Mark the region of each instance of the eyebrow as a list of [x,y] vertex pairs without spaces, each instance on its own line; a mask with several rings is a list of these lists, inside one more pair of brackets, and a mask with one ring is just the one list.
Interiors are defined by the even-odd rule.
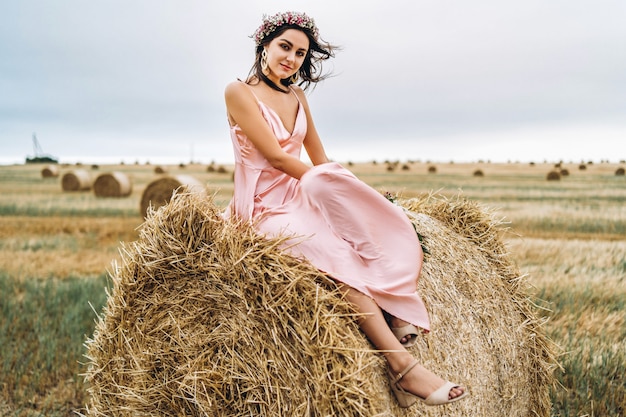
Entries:
[[[280,40],[284,42],[289,44],[290,47],[293,47],[293,43],[286,39],[282,38]],[[307,49],[305,48],[300,48],[297,50],[303,51],[307,51]]]

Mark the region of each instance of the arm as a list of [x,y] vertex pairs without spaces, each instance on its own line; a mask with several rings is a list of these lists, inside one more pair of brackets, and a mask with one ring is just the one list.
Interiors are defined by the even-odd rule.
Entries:
[[309,106],[305,95],[301,88],[294,88],[299,99],[305,110],[307,121],[307,132],[303,143],[311,162],[315,165],[317,165],[330,162],[326,154],[320,137],[316,129],[311,115]]
[[305,163],[283,151],[270,127],[262,115],[255,97],[245,84],[239,82],[233,82],[226,87],[225,94],[225,99],[229,119],[237,123],[247,136],[248,138],[273,167],[295,178],[299,179],[309,168]]

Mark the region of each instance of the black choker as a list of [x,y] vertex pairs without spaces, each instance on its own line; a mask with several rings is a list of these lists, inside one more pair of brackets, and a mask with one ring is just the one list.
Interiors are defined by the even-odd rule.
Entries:
[[261,73],[261,80],[265,82],[269,87],[277,91],[287,94],[289,93],[289,90],[284,90],[277,85],[264,74]]

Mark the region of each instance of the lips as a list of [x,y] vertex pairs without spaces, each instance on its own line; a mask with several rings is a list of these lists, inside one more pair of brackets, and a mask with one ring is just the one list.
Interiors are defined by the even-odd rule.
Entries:
[[291,71],[292,69],[291,67],[284,64],[280,64],[281,67],[286,71]]

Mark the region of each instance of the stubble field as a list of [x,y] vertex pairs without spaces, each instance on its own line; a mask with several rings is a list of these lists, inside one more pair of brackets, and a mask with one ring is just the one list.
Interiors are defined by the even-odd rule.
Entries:
[[[407,161],[396,164],[374,163],[344,164],[374,188],[408,197],[431,193],[454,197],[459,194],[492,209],[509,223],[506,241],[511,255],[533,286],[538,314],[546,318],[545,331],[561,347],[561,369],[556,371],[560,385],[552,388],[553,416],[622,416],[626,411],[626,208],[626,177],[614,173],[626,164],[594,163],[565,163],[555,169],[569,171],[558,180],[547,182],[546,177],[556,164],[428,163]],[[92,333],[96,316],[106,299],[107,272],[118,255],[119,241],[134,241],[143,218],[140,212],[141,194],[148,184],[159,177],[153,165],[60,166],[60,175],[78,168],[88,170],[93,177],[112,171],[126,172],[134,186],[129,198],[97,198],[93,191],[63,192],[59,178],[41,178],[42,165],[0,166],[0,354],[0,416],[69,416],[82,411],[88,400],[82,378],[83,342]],[[232,193],[231,167],[225,166],[225,173],[207,169],[207,165],[164,166],[168,174],[188,174],[207,184],[218,205],[226,205]]]

